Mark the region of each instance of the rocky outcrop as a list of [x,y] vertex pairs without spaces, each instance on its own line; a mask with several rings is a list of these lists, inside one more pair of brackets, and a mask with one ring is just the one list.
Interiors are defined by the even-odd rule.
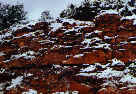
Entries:
[[122,20],[121,17],[115,14],[104,14],[94,19],[94,22],[80,21],[69,19],[60,19],[55,21],[49,22],[41,22],[18,29],[14,31],[10,30],[0,31],[0,85],[0,89],[6,94],[14,94],[27,93],[34,92],[34,94],[41,94],[39,93],[48,94],[56,94],[61,93],[72,94],[135,94],[136,79],[135,76],[136,45],[136,28],[133,24],[133,20]]

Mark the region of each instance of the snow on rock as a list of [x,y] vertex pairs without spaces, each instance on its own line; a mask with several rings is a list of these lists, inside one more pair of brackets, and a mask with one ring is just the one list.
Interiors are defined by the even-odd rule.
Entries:
[[129,20],[133,20],[133,25],[136,25],[136,15],[135,14],[131,16],[122,17],[121,20],[128,19]]
[[61,21],[65,22],[69,22],[67,23],[72,24],[76,22],[76,20],[72,19],[70,19],[62,18]]
[[134,15],[130,16],[122,17],[121,20],[127,19],[131,20],[134,19],[132,20],[136,19],[136,15]]
[[133,63],[129,65],[129,68],[136,68],[136,64],[134,63]]
[[111,60],[113,61],[112,62],[111,66],[121,65],[125,65],[122,61],[118,60],[115,58]]
[[34,25],[40,21],[36,20],[31,20],[27,23],[25,24],[21,23],[23,24],[16,24],[12,26],[10,26],[9,30],[14,31],[18,30],[19,29],[23,29],[21,28],[28,27],[26,28],[30,29],[32,28],[30,26]]
[[0,52],[0,56],[2,56],[6,54],[4,52]]
[[78,54],[72,57],[77,58],[79,58],[85,55],[83,54]]
[[0,41],[1,41],[5,38],[13,35],[12,34],[11,32],[7,32],[4,34],[0,35]]
[[24,73],[24,76],[27,77],[33,76],[33,74],[29,73]]
[[87,39],[87,38],[81,43],[83,44],[87,44],[88,47],[89,45],[90,44],[97,41],[101,41],[102,40],[98,37],[93,37],[95,38]]
[[89,21],[81,21],[73,19],[70,19],[62,18],[61,21],[66,22],[68,22],[70,24],[76,23],[77,25],[81,25],[81,24],[93,26],[95,25],[93,22]]
[[[2,91],[7,83],[0,83],[0,91]],[[0,92],[0,94],[1,94],[1,93]],[[2,92],[2,94],[3,94],[3,93]]]
[[61,66],[59,65],[53,64],[54,68],[61,68]]
[[129,74],[125,75],[120,79],[120,82],[126,83],[124,82],[136,84],[136,77],[133,76]]
[[97,30],[93,31],[96,33],[100,33],[104,31]]
[[32,59],[36,57],[33,55],[37,54],[33,51],[27,51],[29,52],[25,52],[21,54],[16,55],[12,55],[11,58],[12,59],[17,59],[23,57],[26,59]]
[[107,69],[98,73],[80,73],[76,75],[85,76],[89,76],[87,77],[91,76],[95,76],[99,78],[106,78],[107,79],[113,77],[122,77],[123,76],[123,72],[122,71],[118,71],[114,70],[111,68],[107,68]]
[[77,76],[84,76],[89,77],[97,74],[95,73],[86,73],[82,72],[84,73],[80,72],[82,73],[77,74]]
[[30,30],[31,28],[29,26],[21,24],[17,24],[16,26],[12,26],[9,28],[13,31],[17,31],[15,30],[21,29],[25,27],[29,28]]
[[29,89],[29,91],[21,93],[24,94],[37,94],[39,93],[35,90],[31,89]]
[[98,42],[96,46],[92,46],[92,48],[102,48],[111,50],[110,45],[110,44],[105,43],[101,43],[100,45]]
[[62,23],[51,23],[50,27],[51,27],[53,32],[54,32],[60,28],[62,28]]
[[108,10],[104,10],[100,11],[100,14],[94,18],[96,18],[106,14],[120,14],[116,11],[118,10],[114,10],[110,9]]
[[130,41],[130,43],[135,44],[136,42],[136,41]]
[[88,72],[93,71],[97,68],[96,67],[95,65],[89,65],[87,68],[83,69],[80,70],[81,74],[83,72]]
[[[102,48],[111,50],[110,45],[110,44],[102,42],[102,38],[101,40],[99,37],[95,37],[90,39],[87,38],[81,43],[86,45],[85,48],[94,48],[99,49],[97,48]],[[92,34],[90,33],[86,35],[86,37]],[[93,43],[97,44],[95,45],[90,45]],[[99,43],[94,43],[98,41],[99,41]]]
[[104,36],[104,39],[112,39],[114,37]]
[[7,69],[1,68],[0,71],[0,73],[4,73],[6,70]]
[[123,73],[122,71],[118,71],[114,70],[111,68],[107,68],[106,70],[102,71],[102,72],[97,74],[98,77],[101,78],[107,78],[116,77],[120,77],[124,74]]
[[79,91],[73,91],[69,92],[71,91],[68,91],[64,92],[56,92],[52,94],[79,94]]
[[9,89],[14,88],[18,85],[20,85],[23,79],[23,76],[20,76],[14,79],[12,79],[11,83],[12,84],[5,89],[9,90],[11,90]]

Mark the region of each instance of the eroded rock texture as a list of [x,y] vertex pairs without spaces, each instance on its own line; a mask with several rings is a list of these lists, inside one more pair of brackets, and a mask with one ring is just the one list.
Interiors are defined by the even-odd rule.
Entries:
[[50,22],[41,22],[21,28],[5,30],[0,32],[0,90],[5,94],[136,94],[136,76],[135,72],[136,55],[136,27],[133,23],[133,20],[121,20],[120,16],[113,14],[105,14],[95,18],[94,22],[80,21],[69,19],[58,19],[54,21]]

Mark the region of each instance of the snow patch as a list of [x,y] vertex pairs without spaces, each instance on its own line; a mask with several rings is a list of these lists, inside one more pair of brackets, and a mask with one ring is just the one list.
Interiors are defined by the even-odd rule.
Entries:
[[4,52],[0,52],[0,56],[4,56],[6,54]]
[[31,26],[34,25],[40,21],[37,20],[30,20],[28,23],[24,24],[18,24],[14,25],[9,28],[10,30],[15,31],[19,29],[21,29],[25,27],[29,29],[31,29]]
[[37,94],[39,93],[35,90],[31,89],[30,88],[28,92],[24,92],[21,94]]
[[62,23],[51,23],[50,27],[51,27],[53,32],[54,32],[60,28],[62,27]]
[[122,17],[121,20],[128,19],[128,20],[132,20],[136,19],[136,15],[134,15],[130,16]]
[[111,66],[121,65],[125,65],[122,61],[118,60],[115,58],[113,59],[112,60],[112,65]]
[[71,91],[68,91],[64,92],[56,92],[52,94],[79,94],[79,91],[73,91],[69,92]]
[[0,71],[0,73],[4,73],[6,70],[7,69],[1,68]]
[[122,17],[121,20],[128,19],[129,20],[133,20],[133,25],[136,25],[136,15],[135,14],[131,16]]
[[130,43],[135,44],[136,42],[136,41],[130,41]]
[[95,30],[94,32],[96,33],[100,33],[104,31]]
[[135,84],[136,82],[136,77],[131,76],[133,75],[127,74],[128,75],[124,75],[123,78],[120,79],[120,82],[126,83],[124,82],[131,83]]
[[111,68],[107,68],[106,70],[102,71],[102,72],[97,74],[98,77],[101,78],[107,78],[116,77],[120,77],[124,74],[123,73],[122,71],[118,71],[114,70]]
[[95,37],[90,39],[86,39],[81,43],[83,44],[87,44],[87,48],[91,43],[98,41],[101,41],[101,39],[97,37]]
[[10,86],[5,89],[9,90],[11,90],[9,89],[14,88],[18,85],[20,85],[23,79],[23,76],[20,76],[14,79],[12,79],[11,84]]
[[110,45],[111,44],[103,43],[99,44],[101,43],[97,43],[97,45],[96,46],[92,46],[92,48],[102,48],[111,50]]
[[96,69],[95,65],[91,65],[87,67],[88,68],[82,69],[80,70],[81,74],[83,72],[87,72],[94,71]]
[[5,38],[13,35],[12,34],[11,32],[7,32],[4,34],[0,35],[0,41],[1,41]]
[[100,15],[111,14],[120,14],[116,11],[118,10],[114,10],[110,9],[108,10],[101,10],[99,15],[97,16],[96,17],[96,18],[102,16]]
[[106,36],[104,36],[104,39],[112,39],[112,37]]
[[26,59],[31,59],[35,58],[34,54],[35,56],[35,52],[33,51],[27,51],[29,52],[25,52],[21,54],[16,55],[12,55],[11,58],[12,59],[17,59],[22,57]]
[[85,55],[83,54],[78,54],[72,57],[77,58],[79,58]]

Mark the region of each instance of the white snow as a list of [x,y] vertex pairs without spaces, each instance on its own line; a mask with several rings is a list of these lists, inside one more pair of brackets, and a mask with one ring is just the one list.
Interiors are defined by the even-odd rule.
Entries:
[[136,41],[130,41],[130,43],[135,44],[136,42]]
[[136,25],[136,20],[134,20],[133,23],[133,25]]
[[0,41],[7,37],[12,36],[11,32],[7,32],[4,34],[0,35]]
[[128,39],[132,39],[136,38],[136,36],[131,36],[133,37],[129,37]]
[[136,63],[135,65],[136,62],[131,64],[128,66],[130,67],[133,68],[131,67],[135,68],[136,67]]
[[20,24],[15,25],[17,26],[12,26],[9,28],[13,31],[17,31],[15,30],[21,29],[25,27],[32,29],[26,25]]
[[24,73],[24,76],[27,77],[33,76],[33,74],[29,73]]
[[136,19],[136,15],[134,15],[130,16],[122,17],[121,20],[127,19],[132,20],[132,19]]
[[[11,25],[9,29],[13,31],[15,31],[19,29],[21,29],[25,27],[29,29],[31,29],[30,25],[31,26],[34,25],[40,21],[36,19],[34,20],[28,20],[28,22],[26,22],[26,24],[21,23],[23,24],[14,24],[12,27]],[[27,21],[27,20],[26,19],[26,21]]]
[[79,76],[85,76],[90,77],[88,76],[98,75],[95,73],[80,73],[76,75]]
[[18,29],[23,29],[21,28],[28,27],[26,28],[30,29],[32,28],[30,26],[34,25],[40,21],[38,20],[34,19],[36,20],[30,20],[29,19],[25,20],[26,22],[26,24],[21,23],[23,24],[15,24],[9,28],[11,29],[9,30],[16,31]]
[[122,17],[121,20],[128,19],[129,20],[133,20],[133,25],[136,25],[136,15],[134,14],[131,16]]
[[104,39],[112,39],[112,37],[106,36],[104,36]]
[[94,33],[92,31],[91,33],[87,33],[85,34],[85,38],[88,37]]
[[111,44],[103,43],[96,43],[97,45],[96,46],[92,46],[92,48],[102,48],[111,50],[110,45]]
[[95,38],[87,39],[87,38],[81,43],[83,44],[87,44],[87,46],[90,46],[88,45],[94,42],[102,40],[98,37],[93,37]]
[[29,89],[29,91],[21,93],[24,94],[37,94],[39,93],[35,90],[31,89]]
[[[0,91],[2,91],[7,83],[0,83]],[[3,92],[2,94],[4,94]],[[0,92],[0,94],[1,94],[1,93]]]
[[117,10],[114,10],[111,9],[107,10],[101,10],[99,15],[97,16],[96,17],[96,18],[102,16],[100,15],[111,14],[118,14]]
[[2,67],[0,70],[0,73],[4,73],[5,71],[4,67],[3,69]]
[[120,44],[128,44],[128,42],[127,41],[124,41],[120,42]]
[[87,25],[91,26],[89,25],[94,26],[94,23],[90,21],[81,21],[73,19],[71,19],[61,18],[60,20],[64,22],[68,22],[70,24],[76,23],[76,25],[81,26],[83,23],[85,26],[89,26]]
[[4,52],[0,52],[0,56],[2,56],[6,54]]
[[100,33],[104,31],[95,30],[94,32],[96,33]]
[[118,71],[111,69],[113,68],[108,68],[105,70],[101,72],[103,73],[99,73],[96,75],[100,78],[107,78],[116,77],[120,77],[124,74],[123,73],[122,71]]
[[14,88],[18,85],[20,85],[23,79],[23,76],[20,76],[14,79],[12,79],[11,83],[12,84],[5,89],[9,90],[11,90],[9,89]]
[[52,65],[56,68],[61,68],[61,66],[59,65],[54,64]]
[[115,57],[113,60],[112,58],[112,62],[111,66],[121,65],[125,65],[124,62],[121,61],[116,59]]
[[79,91],[73,91],[69,92],[71,91],[68,91],[64,92],[56,92],[52,94],[79,94]]
[[122,77],[123,76],[123,72],[122,71],[118,71],[114,70],[111,68],[107,68],[106,70],[102,71],[99,73],[80,73],[76,75],[85,76],[95,76],[99,78],[106,78],[107,79],[113,77]]
[[87,67],[88,68],[82,69],[80,70],[81,74],[83,72],[87,72],[94,71],[96,69],[95,65],[91,65]]
[[62,18],[61,21],[65,22],[69,22],[67,23],[72,24],[76,22],[78,23],[77,20],[71,19]]
[[33,51],[27,51],[29,52],[25,52],[21,54],[16,55],[12,55],[11,58],[12,59],[17,59],[22,57],[26,59],[31,59],[35,58],[34,54],[35,56],[35,52]]
[[79,58],[85,55],[83,54],[78,54],[72,57],[77,58]]
[[51,26],[49,27],[51,27],[53,32],[57,30],[62,27],[62,23],[51,23]]
[[133,75],[127,74],[128,75],[124,75],[123,78],[120,79],[120,82],[126,83],[124,82],[131,83],[135,84],[136,82],[136,77],[131,76]]

